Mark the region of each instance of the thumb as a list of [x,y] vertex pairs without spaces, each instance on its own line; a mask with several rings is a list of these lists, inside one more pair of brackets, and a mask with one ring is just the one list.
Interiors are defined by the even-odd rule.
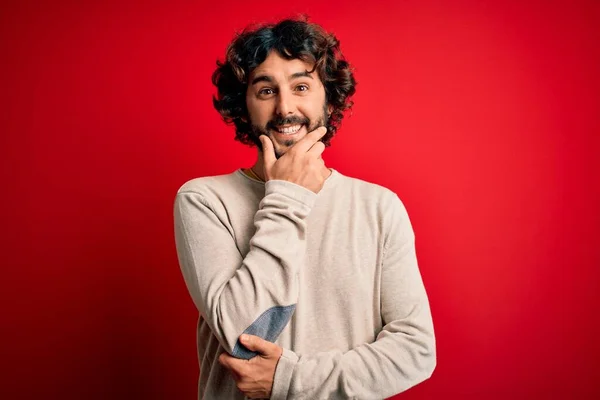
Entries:
[[276,158],[273,147],[273,144],[270,138],[265,135],[262,135],[258,138],[261,140],[263,153],[264,164],[265,170],[269,171],[273,165],[276,161]]
[[243,345],[250,350],[265,355],[269,354],[271,349],[272,343],[265,340],[260,337],[252,335],[244,334],[240,336],[240,340]]

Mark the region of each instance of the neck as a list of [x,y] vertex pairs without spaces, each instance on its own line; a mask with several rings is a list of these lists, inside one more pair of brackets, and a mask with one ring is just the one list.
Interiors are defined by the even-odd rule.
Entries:
[[[253,166],[252,167],[252,171],[259,176],[261,180],[266,181],[265,175],[264,172],[264,162],[263,153],[259,150],[257,150],[257,159]],[[323,166],[324,175],[328,177],[330,176],[332,172],[330,169],[325,166]]]
[[258,149],[257,159],[252,167],[252,171],[253,170],[255,174],[259,176],[261,180],[266,181],[264,171],[264,160],[262,152]]

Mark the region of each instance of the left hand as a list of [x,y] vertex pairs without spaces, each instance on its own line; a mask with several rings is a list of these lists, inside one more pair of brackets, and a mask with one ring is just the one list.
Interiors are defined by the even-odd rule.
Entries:
[[259,354],[249,360],[239,359],[231,356],[227,353],[224,353],[219,356],[219,362],[231,372],[234,379],[239,390],[243,392],[246,396],[252,399],[267,399],[270,397],[276,368],[278,362],[283,352],[282,348],[274,343],[269,342],[257,336],[244,334],[240,336],[240,341],[246,348]]

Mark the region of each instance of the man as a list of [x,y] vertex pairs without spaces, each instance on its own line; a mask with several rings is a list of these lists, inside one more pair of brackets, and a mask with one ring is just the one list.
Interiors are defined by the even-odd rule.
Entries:
[[381,399],[399,393],[430,377],[436,364],[434,331],[428,301],[417,264],[413,232],[406,210],[397,196],[386,188],[346,176],[326,165],[321,155],[337,130],[356,86],[349,64],[343,58],[336,38],[306,20],[286,20],[243,32],[232,42],[212,78],[219,91],[213,103],[227,122],[235,124],[237,141],[258,147],[256,163],[252,167],[224,175],[191,179],[178,190],[174,206],[176,247],[183,276],[200,315],[196,334],[200,365],[199,398],[216,399],[270,398],[275,399]]

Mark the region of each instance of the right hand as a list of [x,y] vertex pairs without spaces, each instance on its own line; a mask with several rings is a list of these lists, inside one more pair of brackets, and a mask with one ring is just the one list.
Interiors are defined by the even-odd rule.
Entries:
[[321,190],[324,184],[325,180],[329,175],[329,171],[324,166],[324,162],[321,156],[326,146],[318,140],[323,137],[327,131],[326,127],[322,126],[309,133],[295,144],[282,156],[277,160],[271,139],[264,135],[259,136],[263,148],[264,168],[265,180],[284,180],[297,184],[317,193]]

